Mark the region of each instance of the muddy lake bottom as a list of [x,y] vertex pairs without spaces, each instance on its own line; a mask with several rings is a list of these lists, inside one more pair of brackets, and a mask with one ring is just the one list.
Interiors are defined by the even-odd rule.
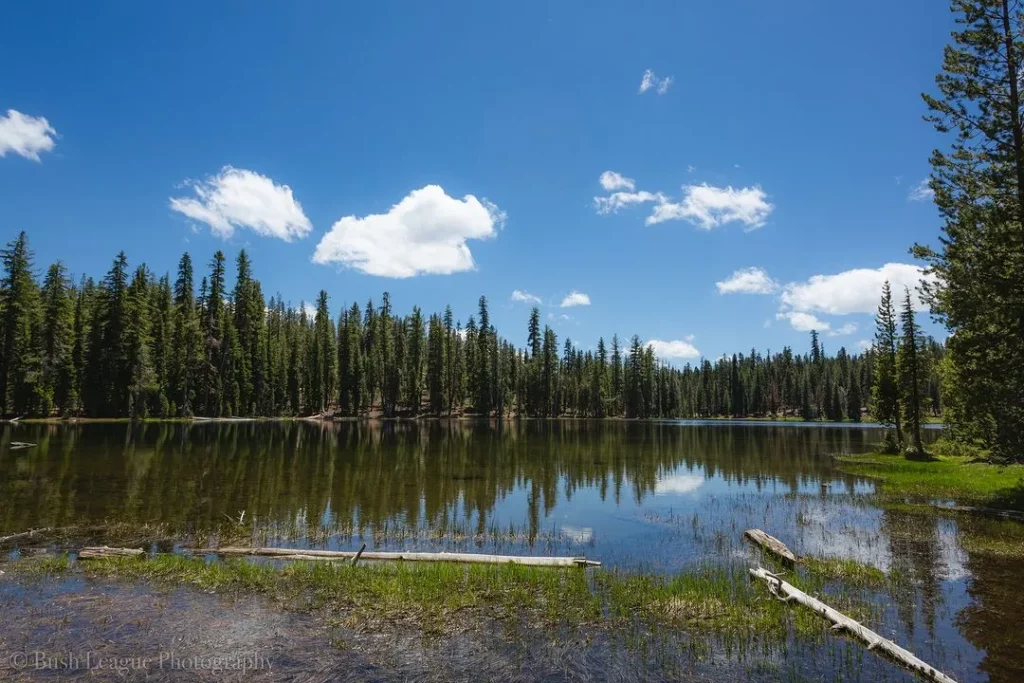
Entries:
[[[826,602],[850,606],[873,628],[959,681],[1024,681],[1019,558],[1004,552],[1021,538],[1018,522],[977,519],[934,511],[926,501],[880,501],[873,480],[846,474],[831,455],[867,453],[883,436],[879,428],[852,425],[529,422],[517,426],[458,423],[311,423],[6,425],[0,439],[0,536],[37,528],[54,529],[43,537],[0,547],[0,680],[184,680],[381,681],[916,680],[913,675],[818,622],[787,614],[803,608],[788,605],[770,635],[717,623],[729,600],[773,601],[763,586],[748,584],[745,570],[769,562],[741,537],[745,528],[764,528],[810,562],[792,573]],[[448,613],[441,625],[406,618],[374,619],[370,609],[315,605],[300,610],[276,596],[85,570],[73,561],[64,571],[23,572],[19,567],[96,544],[142,547],[152,554],[226,544],[342,550],[438,550],[508,554],[587,556],[603,564],[583,574],[596,598],[587,618],[532,618],[530,611],[496,610],[485,604]],[[640,576],[666,582],[713,571],[733,582],[714,607],[673,616],[656,599],[634,598]],[[212,670],[212,661],[234,666],[248,657],[254,671]],[[11,452],[10,441],[37,443],[35,448]]]

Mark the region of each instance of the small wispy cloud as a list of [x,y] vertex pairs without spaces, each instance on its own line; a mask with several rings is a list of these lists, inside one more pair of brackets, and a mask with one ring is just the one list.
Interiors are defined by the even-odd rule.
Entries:
[[649,346],[657,357],[663,359],[692,359],[700,356],[700,352],[693,343],[694,335],[689,335],[681,340],[665,340],[653,339],[647,342],[647,346]]
[[928,179],[924,179],[911,189],[908,195],[908,200],[917,202],[930,201],[934,200],[934,191],[929,185]]
[[664,193],[637,189],[634,180],[614,171],[605,171],[599,178],[600,185],[610,194],[593,198],[595,210],[600,215],[612,214],[634,205],[650,203],[654,205],[651,213],[645,220],[646,225],[653,225],[672,220],[684,220],[706,230],[730,223],[739,222],[745,225],[747,232],[763,226],[776,207],[768,201],[768,196],[760,186],[740,187],[718,187],[702,183],[682,186],[682,199],[676,201]]
[[770,294],[778,290],[779,283],[772,279],[764,269],[757,267],[752,267],[734,271],[732,275],[724,281],[715,282],[719,294],[734,294],[738,293],[755,294]]
[[857,331],[858,327],[856,323],[851,322],[843,325],[837,329],[833,329],[828,332],[828,336],[832,337],[853,335]]
[[642,94],[652,89],[654,89],[658,95],[665,95],[673,83],[673,76],[667,76],[663,78],[659,78],[651,69],[647,69],[644,73],[639,89],[639,93]]
[[685,220],[706,230],[733,222],[741,222],[750,230],[762,227],[775,207],[767,201],[767,194],[758,186],[740,188],[711,186],[706,184],[683,186],[683,198],[680,202],[665,201],[659,202],[652,213],[646,220],[646,224],[652,225],[672,220]]
[[623,189],[630,190],[635,189],[635,182],[632,178],[628,178],[619,173],[609,170],[602,173],[599,178],[599,181],[604,190],[611,191]]
[[560,304],[560,308],[564,308],[580,306],[588,306],[592,304],[590,298],[587,294],[573,290],[563,298]]
[[523,290],[515,289],[510,296],[510,300],[514,302],[519,302],[537,304],[541,304],[541,298]]

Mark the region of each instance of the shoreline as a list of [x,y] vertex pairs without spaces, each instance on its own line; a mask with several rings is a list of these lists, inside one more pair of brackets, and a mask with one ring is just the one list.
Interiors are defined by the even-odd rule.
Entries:
[[[503,422],[577,422],[581,421],[618,423],[705,422],[767,424],[793,424],[829,426],[843,425],[884,430],[887,426],[870,420],[854,421],[847,418],[841,421],[825,420],[805,420],[793,417],[671,417],[649,418],[562,416],[555,417],[507,416],[503,417],[472,415],[440,415],[398,416],[386,417],[379,415],[347,416],[317,416],[203,417],[148,418],[108,417],[33,417],[7,419],[0,419],[0,425],[34,424],[39,425],[122,424],[216,424],[292,422],[341,423],[372,422]],[[942,427],[944,423],[940,421],[924,423],[929,428]]]

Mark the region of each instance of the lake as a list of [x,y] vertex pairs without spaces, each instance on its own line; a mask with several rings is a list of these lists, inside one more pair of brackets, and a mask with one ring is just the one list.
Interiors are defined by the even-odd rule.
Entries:
[[[152,549],[172,550],[184,543],[211,543],[244,527],[251,543],[335,549],[410,549],[584,556],[602,561],[604,570],[671,574],[706,565],[756,566],[758,554],[741,539],[743,530],[757,526],[781,538],[799,555],[851,558],[908,578],[904,594],[878,593],[882,616],[874,628],[961,681],[1024,680],[1024,656],[1016,630],[1024,603],[1015,587],[1020,573],[1016,563],[968,551],[956,518],[875,505],[873,482],[840,473],[831,455],[868,452],[884,433],[878,427],[789,423],[534,421],[498,425],[468,421],[392,422],[252,422],[189,424],[5,425],[0,444],[0,535],[41,527],[152,527],[160,531]],[[793,679],[832,671],[821,649],[808,646],[792,656],[806,661],[787,670]],[[890,680],[912,680],[910,675],[869,655],[864,661],[865,681],[882,674]],[[36,448],[11,452],[10,440],[35,442]]]

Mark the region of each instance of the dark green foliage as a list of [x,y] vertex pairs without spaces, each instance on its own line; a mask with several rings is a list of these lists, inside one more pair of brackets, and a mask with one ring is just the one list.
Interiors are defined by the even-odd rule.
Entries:
[[928,387],[928,352],[925,338],[916,322],[910,293],[908,289],[905,294],[905,300],[900,314],[901,328],[901,335],[896,365],[898,378],[900,406],[908,443],[908,452],[915,454],[924,454],[921,436],[921,426],[924,418]]
[[930,186],[944,223],[939,248],[916,245],[913,252],[926,261],[935,277],[926,284],[925,293],[937,318],[949,329],[948,360],[943,365],[947,387],[956,388],[946,396],[948,436],[966,442],[976,442],[1002,459],[1024,459],[1024,218],[1024,138],[1020,74],[1024,56],[1024,19],[1017,4],[1006,0],[954,0],[952,7],[958,26],[944,52],[942,71],[936,76],[937,94],[924,96],[934,128],[947,136],[948,148],[933,151]]
[[[314,311],[287,306],[278,295],[265,302],[246,252],[239,253],[235,280],[229,291],[224,253],[216,252],[195,294],[192,257],[183,254],[172,286],[169,276],[156,277],[143,265],[130,272],[127,256],[120,253],[99,285],[87,278],[74,288],[59,262],[48,270],[41,289],[34,280],[27,240],[22,235],[4,250],[0,348],[8,412],[37,416],[82,414],[95,417],[240,416],[293,416],[323,413],[350,416],[446,415],[466,412],[493,417],[795,417],[836,420],[860,418],[862,398],[873,380],[876,354],[826,356],[815,333],[808,355],[795,355],[790,348],[764,356],[755,351],[678,368],[659,361],[650,346],[634,335],[627,350],[614,335],[609,350],[601,338],[592,352],[540,325],[539,309],[530,311],[526,349],[517,349],[496,332],[484,297],[463,329],[450,309],[427,316],[416,306],[407,317],[393,313],[390,295],[383,294],[380,307],[352,305],[333,321],[327,291],[320,291]],[[940,382],[929,367],[921,386],[922,408],[937,410]],[[941,358],[942,348],[919,338],[927,357]]]

